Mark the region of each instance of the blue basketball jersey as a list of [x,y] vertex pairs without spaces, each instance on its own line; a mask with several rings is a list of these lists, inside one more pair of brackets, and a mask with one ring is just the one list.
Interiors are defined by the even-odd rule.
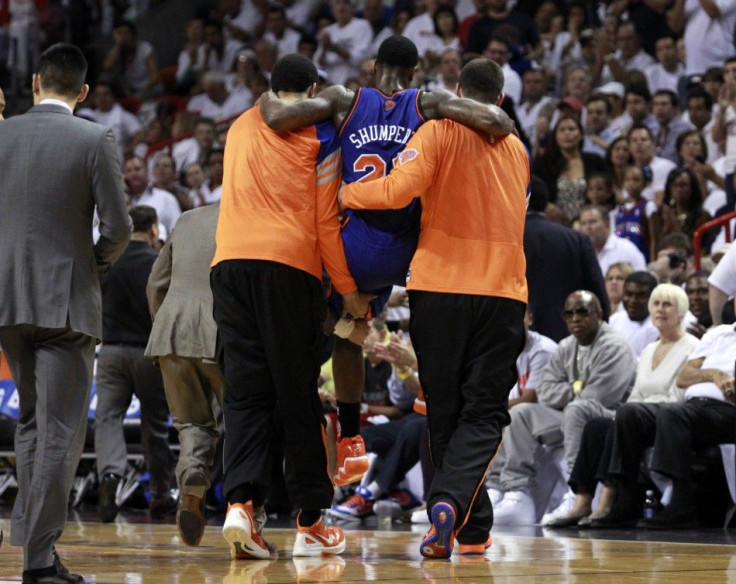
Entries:
[[[387,175],[393,167],[393,160],[404,148],[418,127],[426,121],[420,110],[419,97],[420,91],[416,89],[404,90],[388,96],[373,88],[360,88],[357,92],[350,112],[343,123],[340,132],[343,162],[343,180],[348,183],[379,178]],[[399,210],[365,211],[352,211],[369,225],[384,231],[395,233],[418,230],[421,211],[419,199],[415,199],[409,206]]]

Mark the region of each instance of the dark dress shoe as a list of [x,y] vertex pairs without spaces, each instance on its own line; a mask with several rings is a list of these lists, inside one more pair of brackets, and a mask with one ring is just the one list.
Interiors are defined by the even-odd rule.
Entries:
[[635,527],[641,515],[638,509],[618,509],[614,508],[605,516],[593,520],[585,526],[592,529],[605,529],[628,528]]
[[642,519],[637,524],[638,528],[653,530],[692,529],[697,529],[699,526],[694,509],[674,509],[670,506],[666,506],[655,517]]
[[543,527],[550,528],[563,528],[578,527],[580,522],[583,518],[587,518],[587,514],[582,514],[569,517],[558,517],[544,525]]
[[206,521],[204,511],[204,499],[188,494],[183,494],[176,518],[180,535],[185,544],[189,546],[198,546],[203,535]]
[[151,500],[149,508],[151,518],[155,520],[163,519],[166,516],[176,511],[178,502],[176,498],[169,493],[165,493],[167,494],[154,496]]
[[116,503],[117,490],[121,479],[118,475],[108,473],[102,477],[98,493],[98,514],[101,522],[106,523],[114,521],[119,509]]
[[56,560],[54,565],[48,568],[33,570],[27,570],[23,571],[22,580],[22,584],[85,584],[86,582],[82,576],[77,574],[73,574],[64,568],[64,572],[59,572]]

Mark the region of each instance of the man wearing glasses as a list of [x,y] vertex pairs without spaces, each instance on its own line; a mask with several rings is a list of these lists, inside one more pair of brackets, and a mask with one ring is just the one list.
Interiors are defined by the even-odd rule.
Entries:
[[506,429],[501,449],[492,464],[500,464],[500,486],[505,495],[494,509],[494,525],[516,525],[531,524],[537,522],[537,511],[529,491],[536,485],[535,471],[542,446],[563,446],[566,465],[566,476],[571,472],[580,444],[581,436],[586,422],[595,416],[613,418],[615,409],[623,402],[633,384],[636,367],[636,357],[625,339],[602,320],[602,310],[598,298],[591,292],[582,290],[574,292],[567,297],[562,314],[570,334],[560,342],[543,371],[537,390],[537,403],[521,403],[510,410],[511,423]]

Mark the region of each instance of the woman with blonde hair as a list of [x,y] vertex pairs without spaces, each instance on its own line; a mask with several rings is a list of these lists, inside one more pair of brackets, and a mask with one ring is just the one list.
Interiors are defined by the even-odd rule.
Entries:
[[[640,357],[634,386],[626,404],[620,410],[633,403],[646,403],[658,407],[662,404],[682,401],[683,393],[675,384],[676,375],[698,343],[697,338],[683,331],[682,325],[683,319],[689,308],[688,297],[681,287],[671,284],[659,284],[649,298],[649,311],[654,325],[660,333],[660,339],[644,348]],[[583,433],[580,449],[568,483],[576,495],[573,507],[563,516],[543,518],[542,524],[549,527],[572,527],[577,526],[606,527],[606,518],[616,499],[616,490],[608,476],[609,466],[614,452],[614,420],[603,418],[594,418],[587,423]],[[603,482],[604,486],[596,509],[592,511],[592,504],[598,482]]]
[[605,285],[607,294],[609,299],[610,309],[610,314],[613,315],[618,311],[623,310],[623,306],[622,302],[624,281],[634,270],[630,263],[626,262],[618,262],[609,266],[605,276]]

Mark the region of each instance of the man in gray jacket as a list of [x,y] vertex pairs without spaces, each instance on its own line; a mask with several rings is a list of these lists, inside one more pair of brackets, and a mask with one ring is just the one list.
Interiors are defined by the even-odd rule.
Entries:
[[[0,123],[0,158],[2,165],[0,200],[0,340],[19,393],[20,409],[15,441],[18,489],[12,516],[11,544],[24,547],[23,584],[84,583],[83,577],[69,573],[56,556],[54,545],[63,532],[70,489],[84,444],[96,342],[102,337],[100,277],[123,253],[130,237],[131,223],[126,210],[120,165],[113,133],[105,127],[73,116],[73,107],[84,100],[89,90],[85,80],[87,63],[80,49],[60,42],[42,53],[32,85],[35,106],[25,114]],[[93,243],[92,228],[94,211],[98,213],[100,238]]]
[[511,422],[504,434],[503,453],[494,460],[493,465],[500,464],[500,489],[505,494],[494,510],[494,523],[510,525],[531,524],[536,521],[536,510],[529,492],[536,482],[536,461],[542,446],[563,446],[568,476],[576,458],[585,424],[593,417],[613,417],[615,409],[624,401],[633,384],[636,367],[636,357],[625,339],[602,320],[602,311],[598,298],[590,291],[575,291],[565,301],[563,316],[571,335],[562,340],[543,371],[537,390],[537,403],[522,403],[510,410]]
[[165,390],[174,425],[179,434],[180,451],[176,474],[181,496],[177,522],[182,540],[188,545],[198,545],[205,527],[204,498],[210,483],[210,468],[214,460],[218,434],[216,415],[212,405],[216,402],[222,408],[224,378],[215,360],[217,331],[213,315],[213,301],[209,280],[210,266],[215,250],[215,235],[219,213],[219,203],[190,211],[181,216],[154,264],[147,285],[148,304],[154,321],[146,352],[148,357],[157,357],[163,376]]

